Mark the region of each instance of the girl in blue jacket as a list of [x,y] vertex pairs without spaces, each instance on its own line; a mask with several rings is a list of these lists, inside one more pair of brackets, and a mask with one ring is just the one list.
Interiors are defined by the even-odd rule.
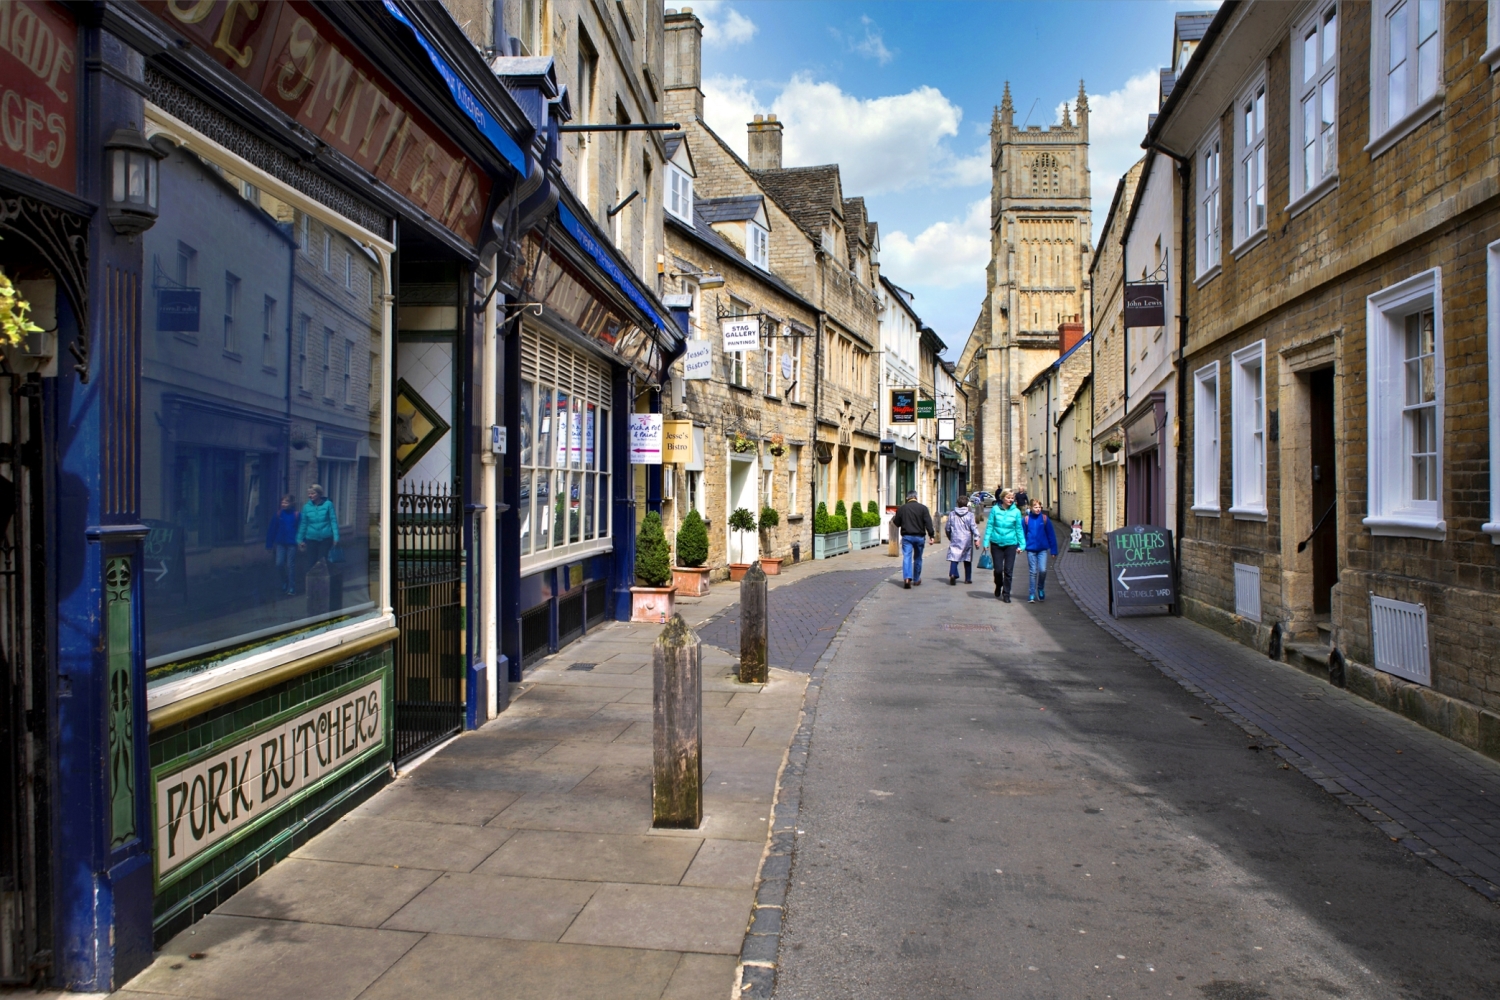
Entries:
[[290,595],[295,592],[297,539],[300,516],[295,506],[295,496],[289,493],[281,498],[279,510],[272,516],[267,532],[266,549],[274,552],[278,580],[284,593]]
[[1025,545],[1029,572],[1029,602],[1045,601],[1045,586],[1049,554],[1054,557],[1058,554],[1056,535],[1050,518],[1042,509],[1041,501],[1033,499],[1031,503],[1031,512],[1024,520]]

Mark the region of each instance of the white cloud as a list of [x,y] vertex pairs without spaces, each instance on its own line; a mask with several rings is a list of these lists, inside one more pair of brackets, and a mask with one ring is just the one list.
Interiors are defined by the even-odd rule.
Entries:
[[884,44],[882,31],[869,16],[862,16],[861,21],[865,33],[863,39],[853,43],[852,47],[854,51],[869,58],[875,59],[882,66],[887,64],[894,58],[894,54]]
[[698,0],[692,9],[703,23],[703,40],[706,45],[721,48],[748,42],[756,33],[758,28],[753,21],[721,0]]
[[972,285],[983,287],[984,271],[990,256],[990,198],[986,196],[971,203],[962,219],[935,222],[913,238],[899,230],[881,234],[881,271],[891,280],[904,287],[916,286],[951,288]]
[[905,93],[864,99],[844,93],[838,85],[799,74],[780,87],[773,100],[766,102],[744,78],[716,76],[704,80],[705,116],[710,126],[742,156],[746,155],[746,125],[755,113],[773,112],[785,123],[783,163],[787,166],[839,163],[845,190],[851,194],[878,194],[926,184],[965,185],[988,182],[988,152],[956,157],[947,142],[958,135],[963,111],[934,87],[923,86]]
[[1149,116],[1158,110],[1159,70],[1150,69],[1128,79],[1123,87],[1103,95],[1090,94],[1090,159],[1095,239],[1103,224],[1120,177],[1145,154],[1140,144],[1146,133]]

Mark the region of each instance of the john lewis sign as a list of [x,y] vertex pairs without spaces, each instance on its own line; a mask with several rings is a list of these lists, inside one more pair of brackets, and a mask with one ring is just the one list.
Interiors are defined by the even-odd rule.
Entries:
[[234,734],[231,745],[216,748],[184,767],[166,763],[154,773],[157,882],[169,881],[217,844],[281,811],[315,786],[386,746],[384,675],[372,675],[348,689],[242,735]]

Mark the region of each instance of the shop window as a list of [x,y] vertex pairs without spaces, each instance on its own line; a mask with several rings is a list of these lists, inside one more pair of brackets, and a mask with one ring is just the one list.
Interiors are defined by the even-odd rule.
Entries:
[[1219,363],[1215,361],[1197,371],[1194,376],[1195,398],[1193,431],[1194,439],[1194,465],[1193,469],[1194,501],[1192,508],[1195,512],[1217,516],[1220,509],[1219,478],[1220,450]]
[[1367,307],[1369,391],[1369,514],[1362,523],[1374,534],[1442,539],[1447,531],[1442,512],[1443,466],[1442,456],[1444,377],[1441,272],[1432,268],[1369,297]]
[[518,507],[520,526],[519,543],[523,569],[551,564],[610,547],[610,406],[611,378],[609,364],[526,327],[523,331],[520,397],[520,477]]
[[1231,401],[1232,445],[1232,515],[1251,519],[1265,519],[1267,515],[1266,492],[1266,459],[1265,342],[1261,341],[1232,355],[1233,380]]
[[[353,225],[319,222],[320,256],[296,252],[309,244],[310,228],[298,194],[250,185],[234,155],[199,139],[200,145],[177,147],[162,162],[160,219],[142,237],[152,283],[142,308],[141,517],[150,530],[144,549],[144,634],[149,679],[210,668],[229,659],[375,616],[381,588],[380,473],[384,445],[377,422],[364,412],[318,406],[308,394],[310,337],[322,330],[322,391],[328,394],[330,332],[340,330],[340,350],[383,357],[381,311],[361,298],[329,295],[327,265],[335,254],[364,254]],[[222,316],[223,353],[197,354],[193,338]],[[237,351],[253,351],[259,335],[261,364],[240,365]],[[293,559],[292,584],[277,565],[278,545]],[[293,372],[277,371],[289,347]],[[224,277],[198,287],[198,273]],[[308,497],[314,484],[322,489],[318,504]]]

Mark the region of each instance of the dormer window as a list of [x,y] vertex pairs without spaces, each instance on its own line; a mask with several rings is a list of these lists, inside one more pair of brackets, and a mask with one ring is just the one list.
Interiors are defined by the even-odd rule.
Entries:
[[753,221],[747,223],[747,257],[752,264],[763,270],[769,270],[769,232],[764,228]]
[[667,172],[667,189],[666,207],[668,212],[691,225],[693,214],[693,179],[685,172],[675,165],[669,165]]

